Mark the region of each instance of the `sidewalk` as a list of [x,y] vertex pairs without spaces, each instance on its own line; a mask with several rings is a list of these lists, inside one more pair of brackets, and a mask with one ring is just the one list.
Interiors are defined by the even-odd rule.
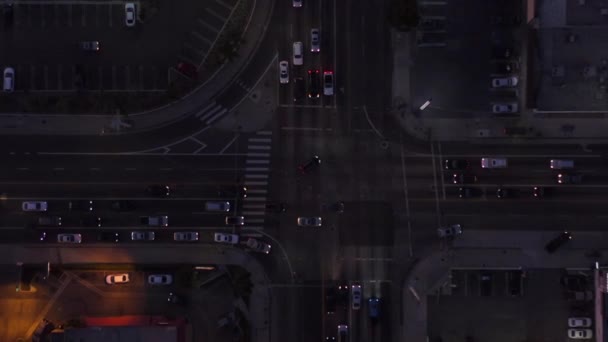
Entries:
[[14,265],[20,262],[27,264],[42,264],[51,263],[51,267],[64,264],[120,263],[133,264],[225,264],[238,265],[250,271],[253,287],[249,305],[251,321],[252,341],[270,341],[272,310],[270,283],[264,268],[254,257],[239,249],[207,245],[185,245],[177,247],[165,247],[170,253],[159,252],[159,246],[146,246],[140,245],[131,247],[109,248],[72,247],[64,248],[25,247],[12,245],[2,245],[0,251],[0,259],[5,264]]
[[589,257],[589,252],[593,250],[600,250],[602,255],[608,255],[608,247],[600,242],[605,241],[608,234],[600,232],[577,233],[571,241],[554,254],[547,254],[543,246],[560,232],[554,231],[468,231],[455,239],[453,249],[441,251],[435,251],[419,259],[407,276],[402,288],[402,303],[404,310],[402,329],[403,340],[407,342],[427,341],[427,294],[448,280],[448,271],[452,268],[509,268],[513,267],[532,268],[591,268],[596,260]]
[[258,47],[264,36],[274,8],[274,0],[253,0],[255,5],[250,17],[250,22],[243,36],[243,42],[239,50],[238,56],[231,62],[222,66],[212,77],[185,97],[158,109],[122,116],[115,113],[106,115],[42,114],[0,114],[0,135],[94,135],[127,134],[153,129],[176,121],[205,107],[209,101],[247,67],[252,55],[256,53]]

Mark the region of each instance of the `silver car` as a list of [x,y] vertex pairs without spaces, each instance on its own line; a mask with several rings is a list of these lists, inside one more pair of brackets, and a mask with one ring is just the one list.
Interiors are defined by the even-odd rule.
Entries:
[[155,239],[155,234],[154,232],[146,231],[133,231],[131,234],[131,240],[136,241],[142,241],[144,240],[151,241]]
[[173,234],[174,240],[175,241],[197,241],[199,240],[199,236],[198,232],[176,232]]
[[58,234],[57,239],[58,243],[80,243],[82,242],[82,238],[81,234]]
[[269,254],[271,250],[271,245],[258,240],[253,238],[249,238],[246,243],[247,247],[251,250],[257,252],[263,253],[265,254]]
[[48,210],[48,203],[45,201],[24,201],[26,202],[22,202],[22,210],[25,211],[32,211],[43,212]]
[[322,218],[320,217],[299,217],[298,216],[297,221],[298,226],[304,227],[309,226],[320,227],[322,224]]

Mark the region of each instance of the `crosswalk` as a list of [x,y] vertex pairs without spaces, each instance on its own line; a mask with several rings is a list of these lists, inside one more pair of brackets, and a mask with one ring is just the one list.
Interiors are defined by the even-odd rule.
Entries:
[[242,214],[245,218],[246,225],[250,228],[263,228],[266,210],[267,189],[269,181],[272,136],[272,131],[258,131],[255,136],[248,138],[246,163],[245,168],[244,183],[247,188],[247,195],[243,203]]
[[208,105],[200,111],[195,114],[196,118],[208,125],[218,120],[222,116],[228,112],[228,109],[220,105],[213,101]]

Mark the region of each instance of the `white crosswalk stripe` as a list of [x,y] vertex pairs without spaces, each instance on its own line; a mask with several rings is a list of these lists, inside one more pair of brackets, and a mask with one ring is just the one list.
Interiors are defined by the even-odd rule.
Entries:
[[270,167],[270,157],[272,145],[272,132],[268,131],[259,131],[256,135],[248,139],[247,151],[245,163],[246,164],[244,178],[244,183],[247,188],[247,197],[244,198],[242,214],[244,217],[248,228],[250,223],[260,225],[262,230],[265,221],[266,209],[267,188],[269,179]]

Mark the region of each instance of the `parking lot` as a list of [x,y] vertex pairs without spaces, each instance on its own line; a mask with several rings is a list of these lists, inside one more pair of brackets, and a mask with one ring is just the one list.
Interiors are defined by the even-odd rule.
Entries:
[[[136,21],[134,27],[127,27],[125,20],[125,2],[104,2],[98,1],[45,3],[30,1],[15,2],[10,12],[4,7],[0,35],[0,66],[15,68],[15,92],[66,92],[82,90],[118,92],[147,91],[156,92],[168,89],[170,71],[180,62],[187,62],[197,66],[201,65],[235,7],[237,0],[209,0],[201,2],[182,0],[169,2],[158,2],[158,9],[136,2]],[[87,41],[99,42],[99,51],[85,51],[80,44]]]
[[[518,68],[522,53],[521,40],[523,20],[522,1],[483,1],[479,0],[460,2],[459,1],[420,2],[419,10],[421,17],[416,39],[416,47],[414,51],[414,66],[412,70],[412,107],[417,108],[428,99],[432,99],[431,110],[425,112],[425,116],[455,117],[486,116],[493,111],[494,104],[517,103],[522,79],[518,70],[506,71],[500,70],[501,63],[511,63]],[[493,85],[493,78],[518,76],[518,84],[497,87]],[[504,49],[512,50],[509,54],[504,54]]]
[[443,288],[442,294],[429,296],[428,301],[428,328],[431,341],[468,341],[467,336],[473,341],[568,341],[568,317],[593,317],[593,303],[590,290],[591,280],[584,271],[551,269],[509,270],[459,270],[451,271],[451,285],[447,284]]

